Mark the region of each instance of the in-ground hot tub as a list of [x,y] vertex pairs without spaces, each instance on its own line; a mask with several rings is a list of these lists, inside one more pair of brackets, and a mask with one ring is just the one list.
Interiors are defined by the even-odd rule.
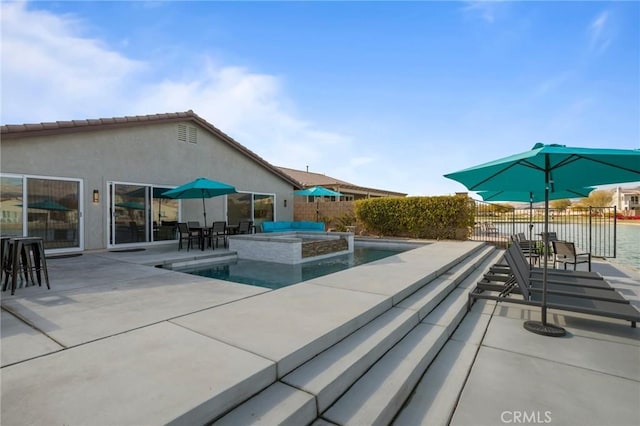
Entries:
[[297,264],[342,254],[353,253],[354,237],[353,233],[329,232],[285,232],[283,233],[253,234],[234,235],[229,237],[229,250],[237,252],[238,258],[289,264]]

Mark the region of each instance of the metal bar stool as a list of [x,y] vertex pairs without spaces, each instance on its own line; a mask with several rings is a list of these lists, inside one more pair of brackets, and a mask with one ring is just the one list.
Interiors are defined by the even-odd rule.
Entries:
[[[36,273],[38,286],[42,286],[42,274],[44,274],[44,280],[49,290],[50,286],[42,238],[36,237],[20,237],[11,239],[11,259],[10,263],[11,273],[11,295],[14,295],[17,284],[18,270],[23,270],[25,280],[28,284],[29,277],[34,286],[36,283],[33,273]],[[6,289],[6,277],[3,289]]]

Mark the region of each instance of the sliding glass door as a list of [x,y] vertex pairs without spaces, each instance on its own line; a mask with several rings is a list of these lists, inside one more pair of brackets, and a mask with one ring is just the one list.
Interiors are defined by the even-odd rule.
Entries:
[[231,194],[227,196],[227,209],[228,223],[233,225],[245,220],[249,220],[253,221],[255,225],[259,225],[263,222],[268,221],[273,221],[275,214],[275,196],[271,194],[245,193],[239,193],[235,194]]
[[0,179],[1,190],[2,194],[0,205],[0,223],[3,236],[21,236],[42,237],[45,249],[52,250],[82,249],[81,194],[81,180],[61,178],[33,176],[16,176],[2,175]]
[[135,184],[111,182],[109,186],[110,203],[109,244],[113,245],[172,240],[176,238],[175,230],[179,213],[179,200],[170,199],[162,196],[162,193],[172,188],[143,184]]

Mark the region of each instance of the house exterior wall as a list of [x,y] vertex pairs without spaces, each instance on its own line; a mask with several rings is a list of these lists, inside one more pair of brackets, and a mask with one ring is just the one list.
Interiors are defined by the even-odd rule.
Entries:
[[[123,128],[95,130],[53,135],[12,138],[3,138],[0,160],[0,169],[3,174],[13,174],[80,178],[83,182],[84,232],[84,249],[96,249],[108,247],[107,218],[108,211],[107,182],[111,181],[131,183],[177,186],[201,176],[233,185],[240,192],[254,192],[275,195],[275,217],[279,220],[293,220],[292,185],[239,151],[222,142],[213,134],[188,119],[182,123],[150,123]],[[207,222],[215,220],[226,220],[225,196],[206,200]],[[202,200],[183,200],[182,221],[202,220]],[[178,124],[197,128],[197,143],[178,141]],[[100,201],[97,205],[91,201],[94,188],[100,190]],[[284,207],[284,199],[289,200],[288,207]]]

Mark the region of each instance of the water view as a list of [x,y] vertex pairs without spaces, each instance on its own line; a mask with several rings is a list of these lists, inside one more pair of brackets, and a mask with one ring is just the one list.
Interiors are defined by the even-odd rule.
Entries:
[[610,259],[612,262],[633,267],[633,268],[640,269],[640,223],[636,224],[632,223],[617,223],[617,249],[616,258]]

